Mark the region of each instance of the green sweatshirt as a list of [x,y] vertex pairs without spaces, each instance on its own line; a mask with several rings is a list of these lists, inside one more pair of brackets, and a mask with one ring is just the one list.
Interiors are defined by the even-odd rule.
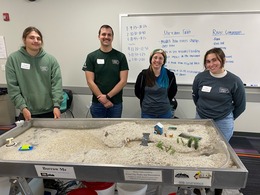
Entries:
[[53,111],[54,106],[60,107],[62,100],[62,93],[63,95],[61,73],[59,65],[56,59],[52,56],[48,54],[42,49],[40,51],[36,56],[32,56],[28,54],[24,47],[21,47],[20,50],[13,53],[8,57],[6,65],[6,76],[8,92],[9,95],[16,108],[21,110],[26,107],[29,109],[32,115],[35,115],[47,113]]

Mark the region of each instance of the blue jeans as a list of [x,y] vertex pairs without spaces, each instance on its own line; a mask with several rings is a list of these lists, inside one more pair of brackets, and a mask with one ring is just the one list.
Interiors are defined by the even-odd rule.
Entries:
[[161,115],[154,115],[146,114],[142,112],[141,115],[142,118],[173,118],[173,113],[174,112],[170,111],[166,113]]
[[[234,126],[234,119],[232,111],[230,114],[223,119],[219,120],[214,120],[214,121],[216,125],[222,133],[225,139],[228,141],[230,140],[233,134]],[[200,119],[200,117],[196,111],[196,118],[199,119]]]
[[110,108],[106,108],[100,103],[92,103],[91,107],[90,108],[90,112],[92,116],[92,118],[121,118],[122,112],[122,107],[123,109],[122,103],[112,105],[114,106]]

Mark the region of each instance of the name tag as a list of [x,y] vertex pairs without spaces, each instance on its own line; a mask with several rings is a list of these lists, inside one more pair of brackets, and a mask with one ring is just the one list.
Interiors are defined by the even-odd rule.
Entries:
[[207,86],[203,86],[202,89],[203,92],[210,92],[212,88],[213,87]]
[[26,63],[21,63],[21,68],[24,69],[25,69],[29,70],[30,68],[30,64]]
[[104,59],[97,59],[97,64],[104,64]]

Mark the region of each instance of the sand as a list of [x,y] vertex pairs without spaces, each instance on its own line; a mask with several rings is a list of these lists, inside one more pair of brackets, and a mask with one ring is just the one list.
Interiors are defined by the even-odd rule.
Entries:
[[[188,125],[174,125],[174,129],[172,129],[173,126],[167,123],[163,124],[163,129],[164,133],[161,135],[154,133],[154,126],[157,124],[146,125],[133,122],[122,122],[120,123],[111,125],[97,129],[63,129],[41,128],[33,127],[27,130],[22,134],[14,138],[15,146],[7,147],[4,144],[0,149],[0,160],[7,160],[31,161],[50,162],[55,162],[93,164],[121,165],[164,166],[197,167],[217,168],[232,167],[233,163],[229,158],[229,153],[224,142],[215,129],[211,126],[198,124]],[[188,139],[179,136],[182,132],[194,136],[201,137],[196,148],[194,139],[190,145]],[[141,145],[143,136],[143,133],[150,133],[149,137],[148,146]],[[33,146],[32,150],[26,151],[18,151],[23,144],[29,144]]]

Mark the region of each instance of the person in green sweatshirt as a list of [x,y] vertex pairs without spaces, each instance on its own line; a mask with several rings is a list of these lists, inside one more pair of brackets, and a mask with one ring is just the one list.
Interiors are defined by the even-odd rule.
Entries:
[[22,37],[24,45],[17,51],[9,55],[6,64],[6,76],[8,93],[12,102],[14,103],[15,107],[21,111],[19,118],[19,120],[29,120],[33,118],[53,118],[57,119],[60,118],[61,113],[59,108],[63,98],[62,80],[60,67],[55,57],[45,52],[42,47],[43,45],[43,38],[41,33],[36,27],[27,27],[24,31]]

